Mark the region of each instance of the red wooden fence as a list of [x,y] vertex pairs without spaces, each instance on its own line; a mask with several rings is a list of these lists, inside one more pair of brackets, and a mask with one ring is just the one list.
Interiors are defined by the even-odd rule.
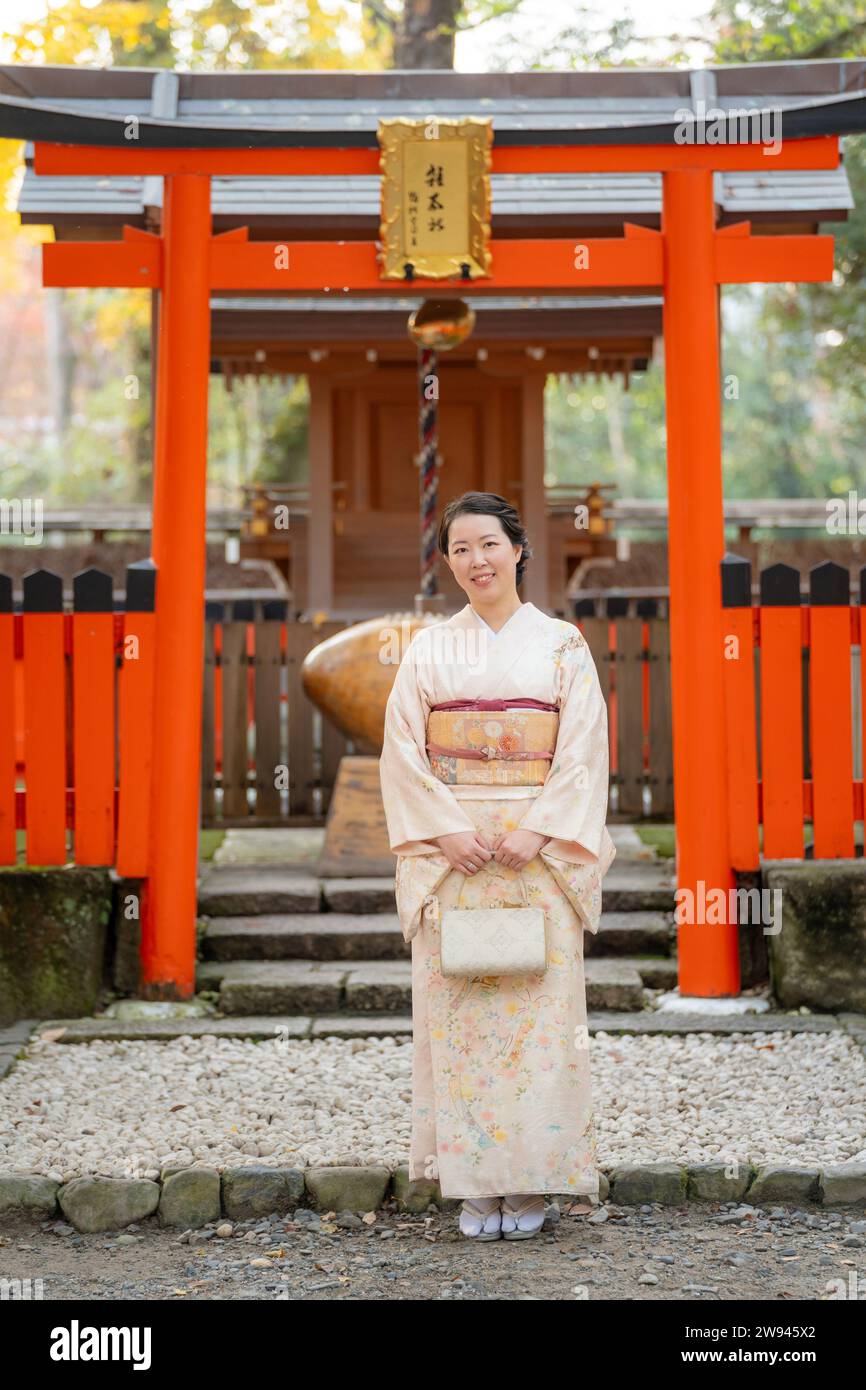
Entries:
[[[27,864],[114,865],[123,876],[143,877],[147,874],[154,684],[155,567],[147,560],[128,567],[126,611],[114,612],[110,577],[88,569],[73,581],[73,612],[64,613],[60,577],[41,569],[24,577],[22,612],[13,612],[11,579],[0,574],[0,864],[16,863],[16,830],[24,831]],[[864,814],[863,770],[855,769],[854,748],[866,746],[866,664],[859,662],[857,717],[851,684],[866,632],[866,567],[860,573],[860,604],[851,606],[848,570],[828,561],[810,572],[809,603],[801,603],[799,572],[781,564],[761,572],[759,603],[752,603],[750,562],[728,554],[721,567],[731,863],[736,869],[757,869],[761,858],[804,858],[806,822],[812,822],[815,858],[854,856],[854,827]],[[313,823],[321,818],[346,741],[324,721],[317,772],[313,766],[312,707],[301,689],[300,666],[306,652],[343,624],[286,623],[285,604],[277,601],[257,616],[249,603],[207,606],[203,724],[202,815],[204,825]],[[609,596],[601,613],[592,600],[582,601],[575,613],[592,651],[609,710],[612,783],[618,788],[618,811],[640,816],[647,791],[655,814],[672,813],[668,621],[654,600]],[[284,762],[292,772],[285,810],[274,796],[273,765]],[[318,810],[309,801],[314,784],[325,792]],[[214,803],[217,784],[222,788],[220,812]]]
[[673,792],[670,645],[668,613],[669,599],[639,598],[618,594],[599,599],[580,599],[575,604],[576,621],[589,645],[608,710],[610,785],[614,789],[616,814],[641,818],[650,810],[653,817],[674,818]]
[[[806,821],[812,821],[814,858],[854,858],[856,822],[864,819],[864,776],[855,777],[854,747],[866,748],[866,665],[862,660],[866,626],[866,567],[860,571],[860,606],[850,604],[848,569],[828,561],[810,570],[808,603],[801,602],[800,575],[794,568],[779,563],[760,573],[760,602],[752,606],[750,562],[728,554],[722,562],[723,630],[721,637],[724,665],[731,865],[746,871],[759,867],[759,824],[763,824],[763,858],[804,858]],[[858,689],[860,730],[855,729],[854,689]],[[855,649],[860,649],[859,675],[854,685]]]
[[147,874],[154,670],[155,568],[149,559],[127,567],[126,610],[114,612],[111,577],[92,568],[74,577],[72,613],[64,613],[61,577],[43,569],[24,576],[21,613],[13,611],[11,579],[0,574],[0,864],[16,863],[16,831],[24,831],[26,863],[45,866],[67,864],[114,866],[123,876],[142,877]]

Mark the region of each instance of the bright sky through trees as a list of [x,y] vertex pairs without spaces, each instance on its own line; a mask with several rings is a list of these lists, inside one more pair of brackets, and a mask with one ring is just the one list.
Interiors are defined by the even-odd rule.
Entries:
[[[643,64],[653,61],[651,39],[658,39],[660,63],[673,33],[681,34],[691,62],[699,66],[708,60],[708,44],[697,41],[703,31],[700,20],[709,8],[709,0],[659,0],[658,4],[643,0],[597,0],[590,6],[574,5],[568,0],[523,0],[520,12],[461,33],[457,40],[456,69],[463,71],[484,71],[496,65],[496,55],[505,36],[519,43],[521,51],[531,53],[535,44],[555,35],[574,19],[591,17],[593,26],[605,32],[614,21],[632,19],[641,42],[639,54],[631,55]],[[19,23],[43,18],[49,6],[47,0],[2,0],[2,27],[7,30],[16,29]],[[7,59],[0,44],[0,58]],[[346,8],[361,10],[350,3]],[[331,8],[324,2],[322,9]]]

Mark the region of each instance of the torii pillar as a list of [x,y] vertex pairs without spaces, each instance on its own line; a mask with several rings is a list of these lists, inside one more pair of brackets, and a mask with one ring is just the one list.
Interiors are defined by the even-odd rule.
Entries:
[[[724,553],[724,528],[718,291],[715,262],[716,237],[712,169],[687,169],[663,172],[662,234],[664,243],[664,290],[663,313],[667,446],[669,602],[677,884],[696,894],[698,881],[729,891],[735,882],[729,859],[727,787],[722,651],[721,561]],[[738,928],[683,923],[678,930],[679,981],[682,994],[736,995],[740,990]]]
[[[166,178],[163,217],[163,291],[161,295],[158,344],[151,553],[156,566],[156,669],[159,686],[154,699],[153,758],[150,827],[150,873],[146,882],[141,955],[143,991],[153,997],[189,997],[194,993],[197,868],[199,851],[204,609],[206,554],[206,474],[210,345],[210,283],[208,249],[211,232],[209,175],[179,174]],[[157,923],[170,922],[173,929],[157,933]]]

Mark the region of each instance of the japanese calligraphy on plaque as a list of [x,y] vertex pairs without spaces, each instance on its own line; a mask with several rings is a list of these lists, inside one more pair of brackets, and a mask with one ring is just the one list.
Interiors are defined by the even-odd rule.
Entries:
[[403,280],[411,276],[435,278],[473,278],[490,275],[490,180],[492,125],[490,119],[467,118],[450,121],[430,117],[425,120],[392,119],[379,121],[381,184],[381,242],[382,278]]

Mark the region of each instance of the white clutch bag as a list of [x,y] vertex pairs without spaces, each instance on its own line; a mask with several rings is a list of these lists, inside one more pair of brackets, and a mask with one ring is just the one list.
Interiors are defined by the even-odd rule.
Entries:
[[505,906],[497,908],[461,909],[459,905],[465,883],[461,885],[457,908],[445,909],[440,922],[440,957],[442,975],[459,977],[543,974],[547,967],[545,916],[543,909],[529,907],[526,885],[521,875],[520,881],[525,907]]

